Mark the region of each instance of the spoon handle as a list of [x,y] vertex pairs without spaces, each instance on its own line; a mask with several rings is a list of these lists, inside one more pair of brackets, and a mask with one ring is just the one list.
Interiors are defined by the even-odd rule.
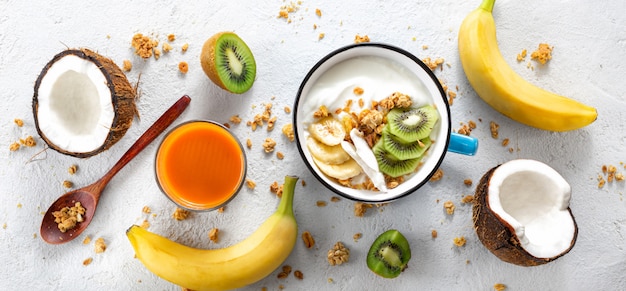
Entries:
[[111,169],[99,180],[92,185],[102,190],[108,182],[131,160],[139,153],[167,128],[171,124],[178,118],[187,107],[191,100],[189,96],[184,95],[175,103],[149,128],[146,131],[127,151]]

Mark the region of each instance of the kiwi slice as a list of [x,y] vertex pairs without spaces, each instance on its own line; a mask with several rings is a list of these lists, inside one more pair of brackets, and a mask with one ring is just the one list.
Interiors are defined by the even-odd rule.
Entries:
[[367,257],[367,267],[376,274],[386,278],[394,278],[398,276],[407,268],[411,255],[410,247],[406,238],[397,230],[392,229],[385,232],[378,236],[370,248]]
[[256,62],[250,49],[246,44],[239,36],[232,32],[221,32],[214,35],[204,43],[200,57],[201,65],[206,75],[218,86],[232,93],[240,94],[249,90],[254,82],[256,74]]
[[394,108],[387,114],[387,118],[390,132],[403,142],[413,142],[428,137],[438,119],[438,114],[437,109],[430,105],[417,108]]
[[376,143],[372,150],[376,158],[380,171],[385,174],[392,177],[397,177],[409,174],[415,171],[419,165],[421,160],[421,156],[417,158],[411,159],[402,160],[395,157],[389,152],[385,149],[384,144],[384,138]]
[[412,142],[404,142],[389,132],[389,127],[385,125],[382,135],[383,144],[386,151],[397,159],[402,160],[413,159],[421,157],[426,151],[432,143],[431,139],[428,136],[420,140]]

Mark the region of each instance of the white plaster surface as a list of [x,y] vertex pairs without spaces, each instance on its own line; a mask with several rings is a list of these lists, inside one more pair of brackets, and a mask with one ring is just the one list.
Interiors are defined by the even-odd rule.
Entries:
[[[290,15],[291,23],[277,17],[283,0],[201,1],[24,1],[0,0],[0,161],[0,277],[0,290],[180,290],[152,274],[135,258],[124,230],[147,217],[152,231],[198,248],[216,248],[234,244],[250,234],[275,208],[279,200],[268,190],[271,183],[289,174],[299,176],[307,185],[297,187],[295,210],[301,232],[308,229],[317,241],[314,249],[306,249],[300,240],[285,263],[303,272],[305,280],[277,278],[278,271],[244,290],[277,290],[282,286],[287,290],[492,290],[495,283],[503,283],[511,290],[626,290],[626,219],[625,182],[608,184],[599,190],[596,180],[603,165],[613,164],[624,173],[626,138],[626,29],[626,1],[542,0],[498,0],[494,10],[501,50],[514,69],[535,84],[596,107],[600,116],[592,125],[576,131],[559,133],[536,130],[507,119],[480,100],[466,81],[458,56],[456,39],[460,22],[480,1],[423,0],[413,1],[303,1],[298,11]],[[355,217],[351,201],[329,202],[333,195],[314,179],[298,155],[295,143],[288,142],[278,130],[292,119],[282,108],[292,105],[301,80],[318,59],[338,47],[352,43],[356,34],[367,35],[374,41],[394,44],[421,57],[444,58],[447,64],[435,74],[459,94],[451,108],[454,128],[473,119],[478,125],[471,135],[480,139],[479,153],[473,157],[448,154],[441,167],[445,173],[443,180],[427,184],[412,195],[382,207],[370,209],[364,218]],[[175,206],[160,193],[152,173],[156,142],[149,146],[113,179],[105,191],[93,222],[77,240],[61,245],[47,245],[38,234],[43,211],[65,190],[61,182],[69,179],[78,187],[87,185],[103,175],[156,118],[184,93],[193,98],[190,106],[177,122],[205,118],[227,123],[230,116],[238,113],[245,122],[263,110],[263,103],[273,103],[278,128],[270,132],[264,128],[253,131],[243,123],[232,128],[240,140],[252,139],[253,147],[248,151],[248,178],[257,183],[255,190],[244,188],[223,213],[198,213],[181,222],[171,219]],[[132,83],[140,81],[141,98],[136,102],[141,116],[117,145],[100,155],[82,160],[50,151],[29,160],[44,147],[36,133],[31,108],[34,81],[45,64],[65,48],[91,47],[121,65],[126,58],[134,64],[127,76]],[[572,186],[571,208],[579,227],[578,241],[569,254],[545,266],[526,268],[502,262],[483,247],[472,228],[471,207],[460,203],[461,196],[471,194],[481,175],[491,167],[515,158],[531,158],[547,163],[561,173]],[[198,59],[203,42],[214,33],[224,30],[236,31],[252,48],[258,64],[257,80],[250,91],[242,95],[231,95],[216,87],[202,72]],[[367,269],[364,258],[372,240],[390,227],[406,234],[414,254],[406,271],[394,280],[380,279]],[[135,32],[146,34],[165,42],[167,34],[175,33],[174,50],[155,60],[142,61],[129,45]],[[534,71],[514,58],[523,49],[534,50],[541,41],[554,45],[553,58],[545,67],[534,64]],[[326,261],[326,253],[336,241],[343,241],[352,252],[348,264],[332,267]],[[9,152],[10,143],[30,135],[37,137],[38,147]],[[274,137],[285,160],[264,153],[260,145],[266,137]],[[84,237],[104,238],[108,245],[105,253],[95,255],[93,244],[82,245]],[[220,242],[210,244],[207,234],[212,227],[220,228]],[[492,139],[489,130],[489,121],[500,123],[500,139]],[[455,215],[448,216],[441,205],[448,199],[457,204]],[[176,66],[181,60],[189,63],[189,74],[180,74]],[[452,242],[456,236],[465,236],[468,244],[458,249]],[[66,168],[77,163],[79,172],[71,177]],[[142,207],[149,206],[157,217],[142,214]],[[19,129],[12,121],[19,117],[26,123]],[[500,143],[508,137],[514,153]],[[190,50],[183,54],[179,48],[187,42]],[[81,262],[91,256],[94,261],[86,267]],[[462,183],[468,178],[475,182],[471,188]],[[319,200],[328,202],[327,207],[316,207]],[[363,233],[361,240],[352,240],[355,233]],[[436,239],[430,238],[433,229],[439,231]],[[317,7],[323,12],[321,17],[314,15]]]

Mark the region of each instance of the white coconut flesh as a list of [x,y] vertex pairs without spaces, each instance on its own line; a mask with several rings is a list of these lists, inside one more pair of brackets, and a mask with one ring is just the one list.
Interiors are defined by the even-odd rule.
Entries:
[[55,62],[47,71],[38,88],[38,106],[37,117],[40,131],[47,137],[50,142],[63,149],[70,152],[80,153],[93,151],[101,147],[106,140],[115,118],[115,114],[112,102],[112,94],[107,84],[107,80],[100,69],[95,63],[69,53]]
[[531,255],[537,258],[552,258],[561,254],[570,248],[576,232],[575,222],[568,208],[571,195],[571,187],[561,175],[548,165],[532,160],[514,160],[503,164],[494,171],[489,182],[488,191],[488,202],[490,209],[509,225],[514,231],[524,249]]

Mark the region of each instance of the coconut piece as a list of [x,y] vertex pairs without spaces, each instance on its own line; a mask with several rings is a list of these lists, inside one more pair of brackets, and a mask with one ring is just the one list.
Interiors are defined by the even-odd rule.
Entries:
[[81,158],[90,157],[108,149],[123,137],[137,112],[135,104],[136,90],[131,86],[123,72],[112,60],[87,49],[70,49],[57,54],[42,70],[35,84],[33,102],[33,110],[36,128],[39,134],[49,147],[61,153]]
[[476,189],[473,210],[473,221],[476,232],[483,245],[503,261],[522,266],[534,266],[544,264],[554,260],[569,252],[574,245],[577,237],[577,225],[569,207],[569,202],[571,195],[571,187],[561,175],[548,165],[534,160],[518,159],[496,166],[483,175]]

